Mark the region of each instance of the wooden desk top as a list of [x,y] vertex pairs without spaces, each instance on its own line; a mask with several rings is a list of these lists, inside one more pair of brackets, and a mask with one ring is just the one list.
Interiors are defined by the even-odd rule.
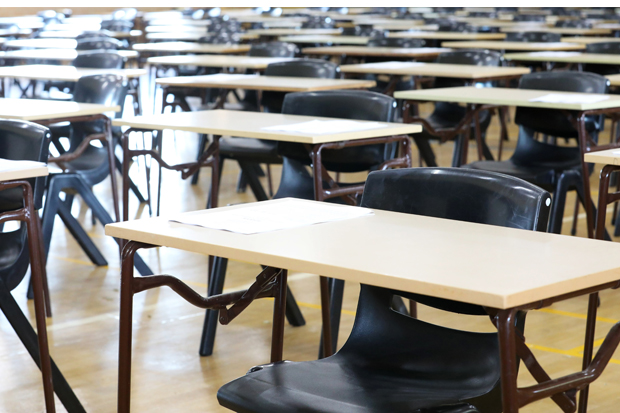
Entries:
[[[35,60],[41,59],[45,60],[72,61],[82,52],[79,52],[74,49],[33,49],[27,50],[16,50],[4,52],[0,52],[0,58],[6,59]],[[128,59],[136,59],[140,54],[136,51],[128,50],[121,50],[117,52],[122,56]]]
[[246,44],[242,45],[232,44],[204,44],[192,42],[157,42],[155,43],[137,43],[132,46],[133,49],[140,52],[159,52],[182,53],[232,54],[241,53],[246,53],[250,50],[251,46]]
[[180,24],[176,24],[174,25],[158,25],[152,26],[150,25],[145,28],[146,33],[173,33],[180,32],[199,33],[203,35],[207,35],[207,29],[203,26],[196,26]]
[[323,118],[308,116],[285,115],[281,114],[258,112],[246,112],[226,110],[205,110],[207,111],[184,112],[144,116],[113,120],[113,125],[124,126],[154,130],[160,130],[169,129],[207,134],[253,138],[313,144],[344,141],[376,137],[416,133],[421,132],[422,128],[418,125],[410,125],[399,123],[381,123],[386,127],[359,131],[330,134],[310,134],[294,132],[275,131],[263,130],[264,127],[294,124],[314,120],[329,120],[333,118]]
[[443,42],[442,47],[459,48],[471,48],[480,49],[503,50],[546,51],[559,51],[578,50],[585,49],[585,45],[581,44],[558,42],[551,42],[547,43],[543,42],[519,42],[497,41],[471,41],[467,42]]
[[434,40],[502,40],[507,36],[502,33],[482,33],[442,32],[411,31],[410,31],[398,32],[390,33],[389,37],[400,38],[414,38]]
[[272,28],[270,29],[260,29],[248,30],[247,33],[251,34],[255,34],[261,36],[276,36],[299,35],[341,35],[341,29],[310,28],[301,28],[297,29],[283,28]]
[[296,36],[286,36],[278,37],[279,41],[285,42],[296,43],[318,43],[347,44],[364,45],[368,43],[369,37],[359,36],[347,36],[311,35],[300,35]]
[[[0,158],[0,182],[25,179],[48,175],[49,171],[47,165],[38,165],[38,163],[27,161],[13,161]],[[8,163],[11,165],[6,165]]]
[[605,100],[592,103],[563,103],[533,102],[529,100],[552,94],[577,95],[592,96],[590,95],[602,96],[601,94],[597,94],[535,90],[493,87],[489,88],[461,87],[454,87],[450,88],[443,88],[395,92],[394,96],[399,99],[478,104],[486,104],[504,106],[516,106],[540,108],[574,110],[581,111],[620,107],[620,95],[602,95],[609,97]]
[[620,86],[620,74],[616,74],[612,75],[607,75],[606,78],[610,80],[610,85],[613,86]]
[[[611,29],[595,28],[585,29],[579,28],[553,27],[555,28],[544,28],[528,30],[526,31],[546,32],[551,33],[555,33],[563,35],[586,36],[593,36],[611,34]],[[509,28],[500,28],[501,31],[506,33],[511,32],[523,32],[524,30],[517,27],[513,27]]]
[[21,39],[17,40],[9,40],[4,43],[5,48],[24,48],[47,49],[75,49],[77,46],[77,41],[73,39]]
[[148,21],[148,27],[155,26],[178,26],[180,25],[198,27],[205,27],[211,24],[211,20],[204,20],[182,19],[178,18],[170,19],[160,18]]
[[188,65],[208,67],[230,67],[256,69],[265,69],[269,64],[279,62],[294,60],[294,58],[277,58],[257,57],[235,56],[207,55],[191,56],[181,55],[179,56],[170,56],[152,57],[147,59],[148,63],[154,65],[170,65],[174,66],[183,65]]
[[[346,220],[258,234],[248,235],[169,222],[169,217],[148,218],[106,225],[106,235],[200,253],[341,279],[503,309],[523,305],[620,279],[620,244],[584,238],[486,225],[376,210],[375,214]],[[187,214],[209,214],[225,208],[242,208],[256,205],[252,203],[193,212]],[[443,259],[446,250],[454,252],[450,259]],[[269,200],[264,203],[277,203],[285,200]]]
[[32,99],[24,99],[0,98],[0,118],[15,119],[30,121],[37,121],[58,119],[81,116],[94,115],[110,112],[117,112],[121,110],[120,106],[113,106],[97,104],[91,104],[63,101]]
[[620,38],[616,37],[562,37],[561,40],[563,42],[568,42],[586,44],[594,43],[609,42],[620,42]]
[[[410,20],[404,20],[400,21],[396,20],[394,21],[384,22],[373,24],[373,28],[382,30],[395,31],[417,30],[418,31],[438,31],[439,25],[435,24],[419,25],[416,21]],[[366,25],[366,22],[361,23]]]
[[376,74],[399,75],[421,76],[444,77],[470,79],[482,79],[495,78],[507,76],[516,76],[530,73],[530,69],[522,67],[496,67],[454,64],[429,63],[413,62],[382,62],[376,63],[345,65],[340,67],[342,73],[363,73]]
[[535,61],[550,62],[573,63],[609,64],[614,65],[620,65],[620,55],[608,54],[580,53],[581,52],[533,52],[529,53],[510,53],[504,54],[504,58],[508,60],[521,61]]
[[453,49],[443,48],[435,48],[431,47],[413,48],[383,47],[353,46],[333,46],[329,47],[320,47],[302,48],[302,54],[325,55],[337,55],[360,56],[390,57],[411,58],[434,58],[442,53],[449,52]]
[[377,82],[370,80],[342,79],[329,79],[298,77],[265,76],[247,75],[214,74],[212,75],[192,76],[170,77],[157,79],[155,83],[166,86],[238,89],[287,92],[305,92],[327,90],[352,89],[361,89],[374,87]]
[[123,76],[127,78],[136,78],[148,74],[147,69],[109,69],[87,68],[78,68],[73,66],[57,65],[21,65],[19,66],[10,66],[0,67],[0,78],[20,78],[38,80],[46,80],[74,82],[85,76],[104,74],[110,74]]
[[15,31],[16,30],[4,29],[0,29],[0,36],[3,37],[15,36],[19,37],[23,37],[28,36],[32,34],[32,30],[30,29],[22,29]]
[[584,155],[585,162],[588,162],[606,165],[620,165],[620,148],[615,148],[601,151],[589,152]]

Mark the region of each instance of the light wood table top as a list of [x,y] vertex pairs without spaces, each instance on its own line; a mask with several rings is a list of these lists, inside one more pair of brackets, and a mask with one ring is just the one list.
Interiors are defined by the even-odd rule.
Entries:
[[434,40],[501,40],[507,36],[502,33],[478,33],[444,32],[436,32],[414,31],[407,31],[405,32],[398,32],[390,33],[389,37],[400,38],[414,38]]
[[332,118],[324,118],[309,116],[285,115],[281,114],[258,112],[246,112],[226,110],[207,110],[205,111],[183,112],[135,117],[122,119],[114,119],[112,123],[116,126],[124,126],[152,130],[163,130],[167,129],[225,136],[237,136],[241,137],[314,144],[344,141],[377,137],[417,133],[421,132],[421,126],[398,123],[391,123],[379,122],[385,127],[356,131],[331,134],[316,134],[267,130],[262,129],[272,126],[288,125],[315,120],[332,120]]
[[278,37],[279,41],[285,42],[296,43],[318,43],[345,44],[364,45],[368,43],[369,37],[361,36],[347,36],[311,35],[301,35],[297,36],[286,36]]
[[509,76],[517,76],[530,73],[530,69],[522,67],[496,67],[454,64],[409,62],[382,62],[378,63],[373,63],[346,65],[341,66],[341,73],[359,73],[376,74],[399,75],[444,77],[470,79],[480,79],[499,78]]
[[32,99],[24,99],[0,98],[0,118],[14,119],[30,121],[37,121],[58,119],[72,117],[95,115],[111,112],[117,112],[121,110],[120,106],[110,105],[80,103],[68,101],[63,101]]
[[[83,30],[64,30],[62,31],[46,31],[39,33],[39,38],[59,38],[74,39],[79,36],[87,32]],[[142,35],[142,31],[138,30],[132,30],[129,32],[112,31],[104,30],[100,30],[109,36],[118,39],[123,39],[127,38],[138,37]]]
[[77,41],[73,39],[21,39],[17,40],[9,40],[4,43],[5,48],[23,48],[46,49],[75,49],[77,46]]
[[23,37],[28,36],[32,34],[32,30],[30,29],[20,29],[16,31],[15,30],[5,29],[0,29],[0,37],[5,37],[14,36]]
[[588,162],[606,165],[620,165],[620,148],[611,149],[600,151],[589,152],[584,155],[585,162]]
[[273,28],[269,29],[258,29],[248,30],[247,33],[251,34],[255,34],[261,36],[276,36],[299,35],[340,35],[342,31],[339,29],[313,28],[308,28],[290,29],[284,28]]
[[453,49],[445,48],[435,48],[431,47],[413,48],[383,47],[353,46],[333,46],[329,47],[320,47],[302,48],[302,54],[325,55],[337,55],[360,56],[386,57],[401,58],[434,58],[442,53],[449,52]]
[[607,75],[606,78],[610,80],[610,85],[613,86],[620,86],[620,74],[616,74],[612,75]]
[[[484,104],[504,106],[515,106],[539,108],[575,110],[579,111],[612,108],[620,108],[620,95],[607,95],[584,93],[551,91],[543,90],[533,90],[495,87],[489,88],[461,87],[444,88],[394,92],[394,96],[399,99],[477,104]],[[542,97],[549,94],[575,95],[580,94],[586,96],[607,96],[607,99],[592,103],[566,103],[532,102],[533,99]]]
[[204,26],[197,26],[178,24],[173,25],[158,25],[152,26],[150,25],[145,28],[146,33],[165,33],[174,32],[172,33],[181,32],[187,32],[191,33],[193,32],[200,33],[206,36],[207,30]]
[[[523,305],[620,279],[620,244],[583,238],[385,211],[375,210],[374,214],[357,218],[278,231],[248,235],[169,222],[165,217],[142,219],[106,225],[106,235],[203,254],[207,254],[330,277],[502,309]],[[222,208],[186,213],[191,214],[211,214]],[[450,259],[440,259],[447,250],[455,253]],[[255,204],[244,204],[224,208],[233,209],[250,207]],[[285,200],[271,200],[264,203],[276,204]]]
[[171,19],[160,18],[148,21],[148,27],[155,26],[177,26],[184,25],[182,26],[205,27],[211,25],[211,20],[201,20],[185,19],[175,18]]
[[232,44],[206,44],[191,42],[157,42],[153,43],[137,43],[132,46],[133,49],[140,52],[159,52],[182,53],[232,54],[248,52],[251,48],[251,46],[246,44],[242,45]]
[[417,30],[418,31],[437,31],[440,26],[436,24],[420,25],[415,23],[417,22],[410,20],[405,20],[403,21],[395,21],[373,24],[373,28],[382,30],[395,31]]
[[[191,31],[189,32],[169,32],[149,33],[145,36],[149,40],[157,40],[180,41],[198,41],[202,37],[208,36],[208,32],[204,31]],[[238,35],[241,40],[249,40],[256,39],[260,36],[254,34],[242,33]]]
[[562,37],[561,40],[563,42],[568,42],[586,44],[596,43],[609,42],[620,42],[620,38],[616,37]]
[[243,75],[213,74],[214,75],[170,77],[157,79],[155,83],[164,86],[237,89],[287,92],[305,92],[327,90],[354,89],[363,89],[376,86],[376,82],[371,80],[341,79],[331,79],[295,77]]
[[0,78],[20,78],[38,80],[46,80],[75,82],[84,76],[99,75],[103,74],[110,75],[119,75],[128,78],[136,78],[148,74],[147,69],[109,69],[87,68],[80,68],[72,66],[58,65],[21,65],[17,66],[10,66],[0,67]]
[[595,25],[594,27],[597,28],[608,29],[613,31],[617,31],[620,30],[620,23],[616,22],[612,23],[600,23]]
[[183,65],[187,65],[207,67],[229,67],[255,69],[265,69],[269,64],[286,61],[297,60],[293,58],[279,58],[257,57],[235,56],[207,55],[190,56],[183,55],[179,56],[165,56],[148,58],[147,62],[152,65],[169,65],[174,66]]
[[[4,52],[0,52],[0,58],[8,59],[29,60],[36,60],[40,59],[47,60],[56,60],[66,62],[74,60],[81,52],[74,49],[27,49],[25,50],[16,50]],[[117,51],[120,55],[128,59],[136,59],[140,54],[136,51],[128,50]]]
[[473,41],[463,42],[442,42],[443,47],[457,48],[503,50],[536,51],[561,51],[580,50],[585,49],[585,45],[573,43],[555,42],[519,42],[497,41]]
[[3,167],[0,170],[0,182],[25,179],[43,176],[47,176],[49,172],[47,165],[36,165],[32,162],[26,161],[10,161],[10,168],[4,169],[7,166],[2,164],[8,160],[0,158],[0,165]]
[[[591,28],[589,29],[577,28],[555,27],[553,28],[542,28],[534,30],[526,30],[529,31],[543,32],[554,33],[563,35],[586,36],[594,36],[610,34],[611,30],[607,29],[597,28]],[[505,33],[512,32],[522,32],[525,30],[513,27],[511,28],[501,28],[500,30]]]
[[620,65],[620,55],[608,54],[582,53],[578,52],[532,52],[528,53],[510,53],[504,54],[504,58],[508,60],[521,61],[536,61],[549,62],[572,63],[580,63],[603,64]]

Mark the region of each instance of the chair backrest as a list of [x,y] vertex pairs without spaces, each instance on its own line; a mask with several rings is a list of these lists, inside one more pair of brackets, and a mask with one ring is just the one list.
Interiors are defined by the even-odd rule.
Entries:
[[[396,113],[396,101],[391,97],[374,92],[354,90],[343,90],[341,91],[327,91],[292,93],[286,94],[282,108],[282,114],[304,115],[308,116],[389,122],[393,121]],[[379,144],[347,148],[340,150],[326,150],[322,152],[323,163],[328,170],[342,172],[355,172],[367,170],[372,166],[378,165],[392,155],[393,148],[389,145]],[[286,142],[278,142],[278,153],[307,165],[310,163],[308,152],[302,144]]]
[[283,42],[277,42],[273,41],[275,42],[261,43],[252,45],[248,55],[254,57],[294,57],[297,51],[297,47],[295,44]]
[[240,40],[238,36],[229,32],[223,31],[219,31],[221,32],[210,33],[198,39],[198,43],[207,44],[238,44]]
[[87,68],[101,68],[118,69],[122,68],[125,62],[125,58],[117,52],[94,50],[96,51],[81,52],[73,61],[73,66]]
[[[441,218],[527,230],[546,231],[551,202],[549,193],[535,185],[514,177],[493,172],[461,168],[412,168],[371,172],[367,178],[361,204],[364,207]],[[431,306],[445,310],[474,315],[483,315],[487,314],[482,307],[459,302],[403,293],[402,295]]]
[[120,50],[124,48],[124,43],[116,39],[108,37],[100,37],[98,38],[89,38],[79,39],[77,45],[76,50],[102,50],[107,49]]
[[[340,72],[339,66],[333,62],[317,59],[302,59],[269,64],[265,71],[265,76],[307,77],[312,78],[323,78],[332,79],[337,78]],[[262,102],[265,112],[280,113],[282,110],[282,106],[286,93],[280,92],[272,92],[264,91],[262,97]]]
[[518,14],[513,17],[513,21],[517,21],[538,22],[545,22],[546,20],[546,16],[544,15],[532,15],[522,14]]
[[[25,160],[47,162],[49,146],[51,135],[49,129],[34,123],[16,120],[0,120],[0,158],[15,160]],[[19,229],[11,232],[0,232],[0,278],[9,290],[14,289],[21,281],[26,273],[29,263],[29,253],[26,235],[26,225],[21,225]],[[22,188],[15,188],[0,192],[0,212],[22,208]],[[34,205],[35,209],[41,208],[46,178],[41,177],[28,180],[33,190]]]
[[557,33],[529,31],[528,31],[526,32],[509,32],[506,37],[506,41],[536,42],[561,42],[561,34]]
[[593,27],[592,23],[589,22],[585,20],[558,20],[555,24],[556,27],[577,28],[582,28],[587,29]]
[[101,29],[105,30],[123,32],[130,32],[134,26],[133,22],[128,20],[105,20],[100,23]]
[[426,42],[422,39],[393,38],[387,37],[379,37],[377,38],[372,38],[368,41],[367,46],[370,47],[389,47],[410,48],[414,48],[423,47]]
[[[553,72],[538,72],[525,75],[520,78],[519,89],[528,89],[573,92],[594,93],[607,93],[609,82],[605,77],[594,73],[569,71],[555,71]],[[517,107],[515,117],[515,123],[531,130],[556,137],[574,138],[578,136],[577,131],[563,112],[561,110]],[[588,116],[585,128],[593,135],[602,130],[604,126],[602,116]]]
[[[122,108],[116,115],[122,114],[124,104],[128,89],[128,82],[123,76],[108,74],[104,75],[82,76],[76,84],[73,95],[74,102],[100,104],[115,106]],[[73,149],[83,140],[86,133],[86,125],[82,122],[78,122],[73,125],[73,132],[70,139],[70,148]]]
[[610,54],[620,54],[620,42],[599,42],[587,44],[585,52],[587,53]]

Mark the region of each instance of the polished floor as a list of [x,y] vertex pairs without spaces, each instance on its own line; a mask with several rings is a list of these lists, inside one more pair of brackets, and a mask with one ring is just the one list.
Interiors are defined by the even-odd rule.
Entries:
[[[226,382],[242,375],[252,366],[268,362],[272,311],[272,300],[257,301],[229,326],[219,326],[213,357],[198,357],[198,348],[204,312],[186,303],[166,287],[137,295],[134,302],[133,412],[223,412],[216,399],[217,389]],[[54,317],[48,319],[51,353],[88,412],[113,412],[116,404],[119,291],[119,251],[113,240],[105,236],[101,224],[91,224],[90,212],[78,200],[73,210],[110,263],[108,267],[94,267],[58,219],[54,233],[48,267]],[[553,378],[579,369],[587,298],[576,298],[529,314],[526,329],[527,342]],[[40,374],[4,317],[0,316],[0,412],[36,412],[44,410]],[[291,361],[316,359],[321,326],[317,275],[292,273],[288,281],[308,322],[302,327],[286,326],[284,356]],[[201,293],[206,291],[206,256],[161,248],[141,253],[154,272],[176,275]],[[162,216],[204,208],[208,189],[208,173],[205,169],[197,186],[181,180],[179,174],[167,171],[163,173]],[[617,353],[602,376],[592,387],[589,411],[596,413],[618,412],[620,377],[620,353]],[[197,138],[194,134],[165,132],[164,152],[170,161],[189,160],[195,156]],[[428,321],[470,329],[493,331],[488,318],[461,317],[422,307],[419,316]],[[616,291],[603,292],[597,327],[597,339],[602,339],[610,327],[620,319],[620,297]],[[234,162],[227,162],[222,180],[221,205],[254,201],[251,192],[236,193],[235,186],[238,170]],[[231,262],[225,288],[232,291],[250,284],[261,267],[251,263]],[[347,282],[342,319],[340,345],[345,341],[353,322],[359,286]],[[26,284],[22,283],[13,293],[26,314],[33,320],[33,305],[25,299]],[[561,411],[552,402],[544,401],[523,408],[522,412],[537,413]],[[435,145],[441,165],[449,166],[453,144]],[[111,212],[109,180],[95,187],[95,192]],[[148,216],[148,211],[132,197],[131,219]],[[489,143],[495,154],[497,149],[498,123],[495,118],[489,132]],[[572,195],[568,202],[563,232],[569,233],[574,203]],[[512,124],[510,141],[506,143],[504,158],[509,155],[516,142],[516,128]],[[524,386],[535,382],[522,368],[519,383]],[[579,214],[578,236],[585,236],[585,216]],[[143,165],[134,165],[135,178],[143,183]],[[273,167],[274,181],[277,186],[279,170]],[[469,153],[472,161],[476,153],[473,143]],[[598,187],[597,172],[592,179],[594,189]],[[64,411],[58,401],[58,411]]]

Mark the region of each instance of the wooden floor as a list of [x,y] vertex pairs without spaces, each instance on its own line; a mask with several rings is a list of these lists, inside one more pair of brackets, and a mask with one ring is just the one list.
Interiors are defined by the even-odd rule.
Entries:
[[[223,384],[244,374],[251,366],[268,362],[273,301],[263,300],[255,303],[229,326],[219,326],[214,356],[202,358],[197,355],[204,312],[186,303],[167,288],[137,294],[134,304],[133,412],[223,412],[216,399],[217,389]],[[108,260],[109,267],[94,267],[57,218],[48,265],[48,270],[54,315],[48,322],[52,355],[88,412],[113,412],[116,401],[119,295],[119,263],[118,248],[112,239],[106,237],[100,224],[92,225],[90,215],[77,201],[73,210]],[[526,329],[527,342],[553,378],[579,369],[587,299],[577,298],[529,314]],[[0,412],[35,412],[44,410],[40,374],[4,317],[0,316]],[[291,361],[316,359],[321,326],[317,275],[292,273],[289,282],[307,321],[304,327],[286,326],[284,356]],[[175,275],[201,292],[206,292],[206,257],[163,248],[144,251],[142,255],[155,272]],[[197,186],[181,180],[178,173],[163,172],[162,215],[204,208],[209,180],[205,169]],[[599,413],[618,413],[620,381],[620,353],[616,353],[608,368],[592,388],[589,411]],[[198,138],[192,134],[166,132],[164,153],[169,161],[193,159]],[[494,330],[487,318],[472,320],[422,307],[419,314],[422,319],[463,328],[490,331]],[[597,338],[603,338],[611,326],[620,320],[620,293],[611,291],[603,293],[597,328]],[[226,162],[222,182],[221,205],[254,201],[251,192],[241,194],[234,192],[238,169],[234,162]],[[256,264],[232,262],[229,266],[225,288],[230,291],[249,285],[260,269]],[[339,344],[346,340],[353,322],[359,286],[347,282]],[[13,293],[23,310],[34,323],[32,302],[25,300],[26,284],[22,283]],[[541,413],[560,411],[553,403],[544,401],[523,408],[522,412]],[[435,145],[441,165],[449,166],[453,144]],[[94,188],[110,212],[109,180]],[[149,212],[132,198],[130,218],[147,217]],[[489,133],[489,143],[495,154],[497,149],[498,123],[494,118]],[[563,233],[569,233],[574,201],[572,194],[568,201]],[[504,157],[508,157],[515,145],[517,131],[513,124]],[[520,385],[534,384],[532,378],[521,368]],[[134,165],[135,178],[144,184],[144,167]],[[578,236],[586,236],[582,209],[579,217]],[[592,179],[593,188],[598,188],[598,168]],[[473,143],[469,153],[472,161],[476,153]],[[274,167],[275,182],[277,187],[279,169]],[[601,140],[607,141],[607,131]]]

